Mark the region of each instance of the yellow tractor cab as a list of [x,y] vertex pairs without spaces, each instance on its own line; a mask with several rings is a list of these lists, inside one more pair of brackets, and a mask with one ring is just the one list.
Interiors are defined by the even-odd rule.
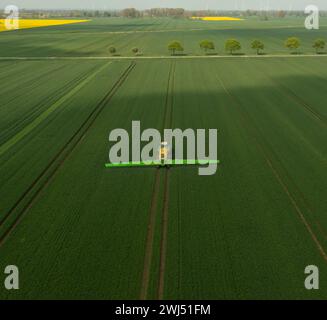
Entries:
[[166,165],[168,160],[169,160],[169,155],[170,151],[169,144],[167,142],[163,142],[160,144],[159,155],[159,161],[160,161],[162,166],[164,166]]

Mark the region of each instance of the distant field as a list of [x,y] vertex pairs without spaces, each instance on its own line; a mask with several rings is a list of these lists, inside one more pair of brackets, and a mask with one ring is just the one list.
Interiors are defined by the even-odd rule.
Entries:
[[[43,27],[55,26],[62,25],[66,25],[76,23],[80,23],[87,22],[90,20],[57,20],[37,19],[19,19],[19,29],[29,29]],[[5,21],[4,19],[0,19],[0,32],[4,31],[8,31],[5,26]]]
[[232,17],[222,17],[220,16],[216,17],[211,16],[207,17],[192,17],[191,19],[195,20],[210,21],[239,21],[243,20],[243,19]]
[[[327,159],[326,57],[296,57],[263,59],[214,59],[111,61],[96,60],[0,61],[0,256],[0,270],[10,263],[20,267],[21,289],[16,291],[6,291],[0,285],[0,299],[162,299],[325,299],[327,295],[327,181],[326,177]],[[269,22],[243,21],[233,25],[162,19],[127,20],[114,18],[110,23],[100,20],[85,24],[16,31],[0,34],[1,56],[70,56],[105,55],[107,46],[115,39],[118,48],[127,55],[131,46],[143,44],[145,54],[160,54],[169,39],[181,39],[196,51],[197,41],[211,34],[219,42],[232,35],[245,42],[259,32],[278,53],[278,42],[292,33],[306,40],[308,50],[311,39],[324,34],[324,28],[312,34],[301,28],[298,19]],[[198,176],[195,167],[164,169],[151,168],[106,170],[109,148],[108,133],[114,128],[124,128],[130,133],[132,120],[140,120],[143,128],[217,128],[220,165],[216,175],[208,177]],[[320,270],[320,290],[307,291],[304,287],[304,267],[316,264]],[[171,29],[183,29],[205,25],[206,31],[181,31],[146,34],[142,31]],[[140,34],[110,34],[138,30]],[[294,24],[288,30],[281,28],[284,23]]]
[[251,18],[241,21],[201,21],[170,19],[130,19],[114,18],[110,19],[95,19],[87,23],[15,31],[2,33],[0,39],[1,51],[0,56],[109,56],[108,47],[117,46],[118,54],[132,56],[131,49],[137,46],[145,56],[160,55],[168,55],[167,44],[173,40],[180,40],[183,44],[186,54],[203,54],[199,47],[199,41],[206,39],[214,41],[216,45],[216,53],[225,55],[224,44],[228,38],[237,38],[243,46],[241,52],[247,54],[253,54],[250,44],[253,39],[261,39],[266,45],[266,53],[278,54],[289,52],[284,46],[285,39],[291,36],[296,36],[302,39],[302,46],[300,50],[303,53],[315,53],[311,45],[316,38],[325,38],[327,33],[327,19],[321,18],[321,30],[308,31],[304,27],[304,18],[287,18],[278,20],[262,21],[255,18]]

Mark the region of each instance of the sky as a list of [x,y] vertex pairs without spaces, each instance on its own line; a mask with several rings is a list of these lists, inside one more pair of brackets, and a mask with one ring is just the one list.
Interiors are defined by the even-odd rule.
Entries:
[[33,9],[113,9],[119,9],[129,7],[134,7],[138,9],[144,9],[156,7],[180,7],[191,10],[196,9],[228,10],[231,9],[235,10],[258,9],[285,9],[303,10],[306,6],[311,4],[316,5],[322,10],[327,10],[327,0],[92,0],[11,0],[0,0],[0,8],[4,8],[8,5],[15,5],[20,8]]

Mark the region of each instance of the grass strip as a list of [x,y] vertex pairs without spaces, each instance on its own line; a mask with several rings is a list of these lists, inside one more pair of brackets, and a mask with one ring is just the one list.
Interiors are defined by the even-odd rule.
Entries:
[[102,66],[93,73],[83,81],[76,86],[69,92],[58,100],[53,104],[45,111],[36,118],[28,125],[4,144],[0,146],[0,156],[3,154],[15,144],[22,139],[34,129],[48,117],[52,113],[69,99],[77,93],[86,85],[91,81],[112,62],[108,62]]

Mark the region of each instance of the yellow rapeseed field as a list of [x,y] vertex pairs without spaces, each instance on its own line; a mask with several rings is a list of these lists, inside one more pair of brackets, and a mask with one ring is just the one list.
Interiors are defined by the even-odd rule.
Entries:
[[[52,26],[69,24],[87,22],[90,20],[57,20],[33,19],[19,19],[19,29],[24,29],[42,27]],[[5,26],[5,21],[4,19],[0,19],[0,32],[3,31],[8,31]]]
[[195,20],[212,21],[239,21],[243,20],[243,19],[231,17],[193,17],[191,18]]

